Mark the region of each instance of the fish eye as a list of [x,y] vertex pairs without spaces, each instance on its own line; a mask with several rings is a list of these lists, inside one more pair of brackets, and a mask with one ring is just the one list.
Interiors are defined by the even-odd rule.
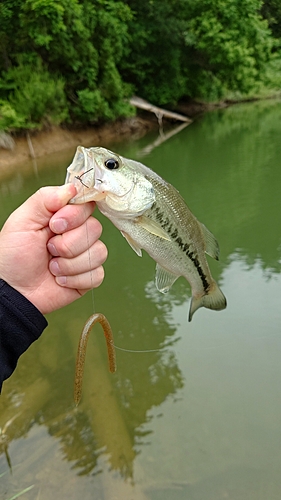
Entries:
[[106,168],[110,169],[108,170],[118,169],[119,167],[119,162],[113,158],[111,158],[107,160],[106,159],[105,164]]

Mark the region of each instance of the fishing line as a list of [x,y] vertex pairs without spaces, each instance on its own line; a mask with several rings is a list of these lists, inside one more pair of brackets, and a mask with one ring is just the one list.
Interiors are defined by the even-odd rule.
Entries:
[[88,224],[86,219],[86,235],[88,250],[88,257],[90,269],[91,287],[91,294],[93,309],[93,313],[95,313],[95,300],[93,286],[93,277],[92,273],[93,273],[92,269],[91,258],[91,254],[89,246],[89,237]]
[[[86,222],[86,236],[88,251],[88,258],[91,276],[91,292],[93,308],[93,313],[95,313],[95,303],[93,285],[92,267],[91,262],[91,257],[89,239],[89,233],[87,219]],[[133,350],[120,347],[119,347],[114,344],[113,346],[114,348],[125,352],[136,353],[141,353],[158,352],[163,349],[141,350]],[[81,183],[83,187],[84,208],[84,212],[86,212],[86,210],[85,203],[86,205],[85,196],[85,187],[89,188],[88,187],[82,180],[82,176],[86,173],[92,169],[90,169],[85,172],[79,176],[75,176]]]
[[[90,271],[91,287],[91,294],[93,309],[93,313],[95,313],[95,300],[94,296],[93,283],[92,266],[90,249],[88,223],[88,219],[87,217],[85,226],[86,228],[86,237],[88,252],[88,259]],[[84,212],[86,215],[86,208],[85,191],[85,187],[89,187],[85,184],[84,184],[81,178],[83,175],[93,169],[89,169],[88,171],[83,173],[79,176],[75,176],[75,178],[79,180],[81,183],[83,187],[83,192],[84,204],[83,202],[84,208]]]
[[120,347],[119,347],[114,344],[114,347],[115,349],[130,353],[144,353],[161,352],[159,351],[163,352],[164,348],[155,349],[141,350],[136,350],[128,349]]
[[[88,251],[88,258],[90,270],[91,282],[91,293],[93,308],[93,313],[95,313],[95,302],[93,286],[92,266],[89,239],[89,233],[87,219],[86,221],[86,236]],[[125,352],[132,353],[142,353],[163,352],[163,348],[154,349],[142,350],[138,350],[128,349],[117,346],[113,343],[113,347],[118,350]],[[90,169],[85,172],[79,176],[75,176],[81,183],[83,187],[84,207],[84,212],[86,212],[86,210],[85,203],[86,205],[85,196],[85,187],[88,188],[88,187],[82,180],[82,176],[86,173],[93,169]]]

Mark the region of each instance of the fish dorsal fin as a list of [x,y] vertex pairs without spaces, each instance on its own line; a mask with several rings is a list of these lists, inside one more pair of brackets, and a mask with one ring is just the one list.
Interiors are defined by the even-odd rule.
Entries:
[[159,292],[166,293],[177,279],[179,276],[169,272],[160,265],[157,262],[156,267],[156,275],[155,280],[156,286]]
[[217,260],[219,260],[219,256],[220,252],[218,243],[216,239],[212,233],[208,230],[204,224],[200,223],[201,225],[206,246],[205,252],[213,258]]
[[166,240],[171,241],[171,239],[169,236],[160,225],[156,222],[145,216],[141,216],[136,219],[136,223],[140,225],[143,228],[152,234]]
[[126,232],[122,231],[121,232],[121,233],[124,237],[133,250],[135,251],[138,256],[142,257],[142,251],[140,247],[138,245]]

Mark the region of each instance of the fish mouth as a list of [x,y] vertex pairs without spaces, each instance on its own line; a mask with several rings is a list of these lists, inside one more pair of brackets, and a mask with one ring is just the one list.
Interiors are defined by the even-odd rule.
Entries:
[[91,201],[99,201],[105,198],[107,194],[105,191],[98,190],[94,187],[89,187],[86,183],[83,177],[77,175],[71,182],[76,187],[77,193],[74,197],[70,199],[69,204],[82,204]]
[[[93,158],[88,153],[86,148],[79,146],[77,150],[72,163],[67,169],[67,173],[65,183],[70,183],[74,185],[78,193],[68,202],[71,204],[82,204],[91,201],[98,201],[104,199],[106,196],[106,192],[101,190],[100,187],[103,182],[101,179],[95,179],[94,175],[96,166]],[[99,182],[99,188],[95,185]]]

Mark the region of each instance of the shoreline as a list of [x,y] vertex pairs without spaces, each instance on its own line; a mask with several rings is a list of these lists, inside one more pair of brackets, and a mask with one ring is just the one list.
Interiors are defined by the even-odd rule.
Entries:
[[[27,131],[20,135],[12,136],[11,142],[14,142],[14,146],[11,150],[0,146],[0,180],[12,174],[19,168],[23,170],[28,168],[27,164],[46,155],[58,152],[73,148],[74,151],[78,145],[83,145],[87,147],[98,145],[102,146],[103,142],[115,140],[117,141],[126,138],[140,138],[150,131],[159,128],[159,123],[154,113],[150,113],[146,111],[141,111],[133,117],[102,125],[79,127],[54,126],[38,131]],[[223,102],[212,104],[191,100],[177,104],[175,111],[184,114],[191,124],[193,119],[209,111],[220,108],[226,107],[230,104]]]
[[135,117],[100,126],[90,126],[83,128],[70,128],[55,126],[40,131],[28,132],[24,135],[13,137],[14,143],[13,149],[6,149],[0,146],[0,180],[11,175],[19,168],[24,169],[25,164],[29,163],[44,156],[72,148],[75,150],[78,145],[92,146],[95,145],[102,145],[102,142],[113,140],[122,140],[127,137],[139,138],[146,134],[148,131],[158,127],[158,121],[152,117],[148,119],[138,116]]
[[[80,127],[53,126],[39,131],[26,131],[25,134],[17,135],[10,141],[14,142],[14,146],[11,150],[0,146],[0,181],[14,173],[18,169],[25,170],[29,169],[32,162],[49,154],[66,151],[73,148],[73,153],[78,145],[84,145],[85,147],[98,146],[110,141],[114,141],[123,140],[127,138],[140,138],[150,131],[159,128],[159,123],[155,115],[147,112],[141,112],[133,117],[101,125]],[[190,119],[191,124],[193,119],[203,115],[204,113],[219,109],[223,109],[234,105],[263,100],[274,99],[281,96],[276,94],[265,97],[254,97],[246,99],[236,100],[226,100],[214,103],[209,103],[191,100],[179,102],[175,110]]]

